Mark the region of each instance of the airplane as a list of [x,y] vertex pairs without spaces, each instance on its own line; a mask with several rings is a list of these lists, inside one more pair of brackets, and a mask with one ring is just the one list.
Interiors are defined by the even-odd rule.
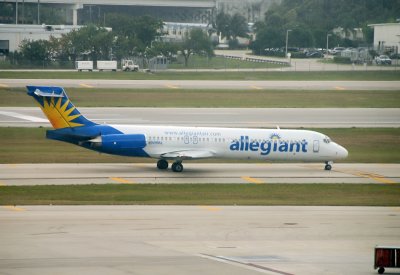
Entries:
[[125,156],[138,157],[145,157],[157,159],[157,168],[161,170],[167,169],[169,165],[168,161],[172,161],[171,171],[178,172],[183,172],[183,161],[190,160],[211,158],[249,160],[282,161],[325,162],[325,170],[331,170],[333,161],[343,159],[348,156],[348,151],[340,145],[334,142],[327,136],[319,132],[307,130],[277,129],[223,128],[199,127],[163,126],[124,125],[116,125],[98,124],[84,117],[72,103],[62,87],[42,86],[27,86],[27,94],[31,96],[39,103],[40,107],[51,123],[55,130],[47,130],[46,138],[71,143],[89,149],[103,153]]

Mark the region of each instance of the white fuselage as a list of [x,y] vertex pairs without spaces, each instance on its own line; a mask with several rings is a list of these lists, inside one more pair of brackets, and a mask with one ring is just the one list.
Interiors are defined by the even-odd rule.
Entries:
[[164,126],[153,126],[109,125],[125,134],[144,134],[146,139],[146,145],[143,149],[147,155],[153,158],[162,158],[162,155],[168,152],[182,151],[201,152],[207,151],[212,153],[213,157],[220,158],[234,159],[269,160],[319,161],[331,161],[346,158],[348,154],[347,150],[343,147],[332,141],[326,136],[318,132],[305,130],[261,129],[225,128],[194,127]]

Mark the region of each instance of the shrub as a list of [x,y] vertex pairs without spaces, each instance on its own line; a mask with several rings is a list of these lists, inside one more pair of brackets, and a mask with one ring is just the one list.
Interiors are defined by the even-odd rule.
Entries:
[[350,57],[335,56],[334,59],[334,63],[345,64],[350,64],[352,63]]

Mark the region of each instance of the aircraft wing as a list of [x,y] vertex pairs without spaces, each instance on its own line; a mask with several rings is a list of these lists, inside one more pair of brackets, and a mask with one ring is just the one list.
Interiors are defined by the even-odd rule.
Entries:
[[210,158],[215,157],[215,152],[207,150],[183,150],[179,151],[175,151],[163,153],[160,156],[161,158],[166,159],[180,160],[195,159]]

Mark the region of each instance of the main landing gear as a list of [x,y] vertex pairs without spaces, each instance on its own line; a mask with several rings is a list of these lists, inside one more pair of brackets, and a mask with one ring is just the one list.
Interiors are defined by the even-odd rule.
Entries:
[[173,163],[171,169],[172,167],[172,171],[177,172],[181,172],[183,171],[183,167],[182,162],[177,161]]
[[[181,161],[177,161],[172,164],[171,168],[173,172],[182,172],[183,170],[183,166]],[[168,162],[166,160],[162,159],[160,159],[157,163],[157,168],[161,170],[164,170],[168,168]]]
[[162,159],[160,159],[157,163],[157,168],[161,170],[164,170],[168,168],[168,162],[166,160]]
[[326,164],[324,169],[327,171],[329,171],[333,168],[332,167],[333,162],[331,161],[326,161],[325,164]]

